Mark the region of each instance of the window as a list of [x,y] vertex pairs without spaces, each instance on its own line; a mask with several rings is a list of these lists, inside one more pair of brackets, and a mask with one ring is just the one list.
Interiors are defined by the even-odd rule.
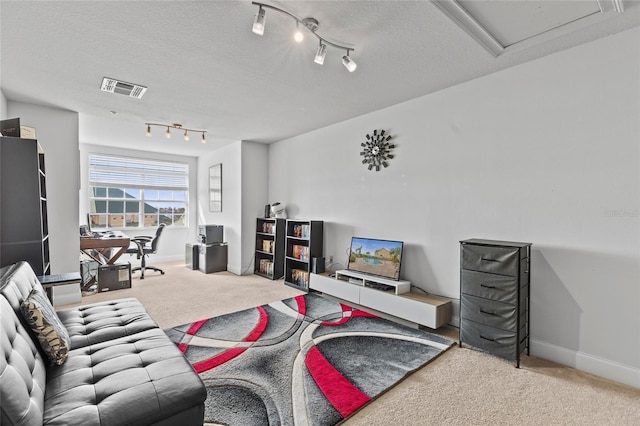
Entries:
[[89,202],[90,224],[92,228],[118,228],[155,227],[161,224],[186,226],[188,213],[188,184],[189,168],[188,164],[156,160],[122,157],[99,154],[89,154]]

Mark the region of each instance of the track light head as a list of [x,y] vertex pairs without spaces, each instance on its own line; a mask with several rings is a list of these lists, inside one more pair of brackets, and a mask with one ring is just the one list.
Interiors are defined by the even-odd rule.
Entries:
[[318,64],[323,65],[326,54],[326,45],[321,42],[320,43],[318,49],[315,56],[314,62]]
[[184,139],[185,141],[189,141],[190,137],[189,138],[188,132],[189,131],[185,130],[184,135]]
[[262,36],[264,33],[266,18],[265,14],[265,10],[260,5],[259,10],[256,14],[252,30],[254,33]]
[[166,138],[169,139],[171,138],[171,134],[170,129],[171,128],[167,127],[166,134]]
[[147,137],[150,137],[151,135],[151,128],[150,124],[147,124],[147,129],[146,133]]
[[201,142],[202,144],[206,144],[205,133],[206,132],[202,132]]
[[343,64],[347,69],[350,72],[356,71],[357,65],[349,56],[349,51],[347,51],[347,54],[343,56],[342,60]]

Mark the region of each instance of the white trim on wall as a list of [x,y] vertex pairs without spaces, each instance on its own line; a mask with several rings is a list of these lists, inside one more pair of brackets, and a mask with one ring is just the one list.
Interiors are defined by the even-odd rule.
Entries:
[[595,356],[579,351],[572,350],[535,339],[531,339],[530,343],[531,347],[531,355],[546,359],[552,360],[561,364],[568,366],[619,382],[633,387],[640,388],[640,369]]

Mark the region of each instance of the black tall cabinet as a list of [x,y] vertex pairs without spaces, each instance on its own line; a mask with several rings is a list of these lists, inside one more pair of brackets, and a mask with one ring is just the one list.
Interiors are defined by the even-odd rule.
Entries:
[[37,275],[50,275],[49,238],[47,215],[47,200],[44,152],[36,140],[11,137],[0,137],[0,267],[24,260],[29,263]]

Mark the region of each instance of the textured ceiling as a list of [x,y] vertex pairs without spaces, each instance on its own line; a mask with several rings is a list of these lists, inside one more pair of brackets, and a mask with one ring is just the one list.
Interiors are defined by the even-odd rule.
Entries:
[[[319,33],[332,41],[356,47],[351,56],[358,64],[357,70],[350,74],[341,63],[343,52],[329,47],[323,67],[312,62],[318,42],[310,33],[302,44],[291,42],[294,20],[267,9],[266,33],[261,37],[250,31],[257,8],[248,1],[0,1],[0,6],[0,86],[8,100],[49,105],[81,113],[80,141],[194,155],[233,140],[248,140],[268,143],[343,121],[639,25],[640,21],[638,2],[624,2],[625,12],[568,33],[494,57],[430,1],[265,1],[302,17],[311,16],[320,21]],[[153,138],[144,137],[144,121],[182,124],[186,127],[207,130],[208,143],[202,146],[194,136],[188,144],[161,144],[162,129],[157,128]],[[148,90],[141,100],[99,91],[104,76],[147,86]]]

